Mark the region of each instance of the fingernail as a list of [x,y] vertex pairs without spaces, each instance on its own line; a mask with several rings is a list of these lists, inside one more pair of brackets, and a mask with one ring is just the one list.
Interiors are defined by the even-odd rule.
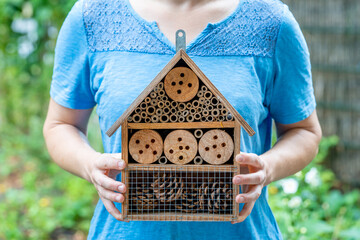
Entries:
[[119,168],[125,168],[125,162],[123,161],[119,161],[118,164]]
[[120,192],[124,192],[125,188],[124,185],[120,185],[118,188]]
[[241,155],[237,155],[236,159],[238,162],[242,162],[244,159],[245,158]]
[[241,179],[237,177],[236,177],[234,181],[235,184],[240,184],[241,183]]
[[244,202],[244,198],[242,197],[238,197],[238,203],[240,203]]
[[120,196],[116,196],[116,200],[117,202],[121,202],[122,197]]

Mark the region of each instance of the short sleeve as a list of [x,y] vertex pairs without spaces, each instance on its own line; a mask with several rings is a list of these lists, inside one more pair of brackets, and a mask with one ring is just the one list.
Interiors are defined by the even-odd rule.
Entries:
[[274,66],[275,72],[269,109],[272,117],[276,122],[284,124],[291,124],[306,119],[314,110],[316,106],[312,81],[310,58],[309,51],[304,37],[298,24],[293,15],[285,4],[283,19],[279,30],[274,57]]
[[59,104],[65,107],[75,109],[87,109],[95,106],[95,102],[93,93],[91,89],[88,56],[88,48],[82,13],[82,1],[77,1],[66,18],[60,30],[55,49],[55,56],[53,74],[50,92],[51,97]]

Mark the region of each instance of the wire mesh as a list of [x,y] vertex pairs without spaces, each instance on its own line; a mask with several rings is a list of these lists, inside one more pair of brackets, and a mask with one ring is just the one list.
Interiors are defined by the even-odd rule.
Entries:
[[235,219],[234,212],[235,197],[234,199],[235,190],[232,181],[233,176],[237,169],[235,166],[169,166],[129,166],[126,171],[127,180],[125,180],[128,187],[127,215],[127,219],[132,220],[154,220],[175,221],[184,220],[219,221],[229,221]]

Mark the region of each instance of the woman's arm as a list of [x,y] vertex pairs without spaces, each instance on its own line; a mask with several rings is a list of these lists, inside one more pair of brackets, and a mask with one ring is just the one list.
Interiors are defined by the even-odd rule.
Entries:
[[[44,138],[49,152],[52,158],[59,166],[75,175],[85,179],[93,184],[97,190],[100,197],[109,213],[119,220],[122,220],[122,215],[112,202],[123,202],[124,198],[123,194],[126,190],[125,185],[117,181],[106,175],[109,169],[113,169],[119,171],[125,168],[125,162],[115,155],[97,153],[88,143],[86,135],[88,122],[92,109],[80,110],[66,108],[58,104],[51,98],[46,120],[43,129]],[[114,190],[120,192],[115,194]]]
[[249,174],[238,175],[233,178],[234,184],[243,185],[249,185],[248,191],[236,196],[236,203],[245,203],[237,221],[232,223],[236,223],[244,221],[251,212],[254,206],[255,202],[259,197],[263,187],[274,181],[287,177],[301,170],[311,162],[316,155],[318,150],[318,146],[322,136],[321,128],[315,110],[308,118],[296,123],[287,125],[276,123],[278,136],[278,140],[273,148],[261,155],[243,153],[236,155],[236,161],[242,165],[247,165],[249,169]]

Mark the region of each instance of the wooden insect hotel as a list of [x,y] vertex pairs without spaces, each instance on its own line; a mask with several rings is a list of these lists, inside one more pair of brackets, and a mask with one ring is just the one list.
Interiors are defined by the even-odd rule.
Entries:
[[240,173],[240,167],[235,161],[236,154],[240,153],[240,133],[242,126],[251,136],[255,133],[247,123],[181,48],[166,66],[144,90],[107,132],[110,137],[121,125],[122,147],[122,157],[128,165],[122,173],[121,181],[128,187],[122,207],[122,214],[126,220],[186,221],[231,221],[236,220],[239,213],[239,205],[235,201],[235,197],[239,192],[239,186],[232,184],[233,176]]

